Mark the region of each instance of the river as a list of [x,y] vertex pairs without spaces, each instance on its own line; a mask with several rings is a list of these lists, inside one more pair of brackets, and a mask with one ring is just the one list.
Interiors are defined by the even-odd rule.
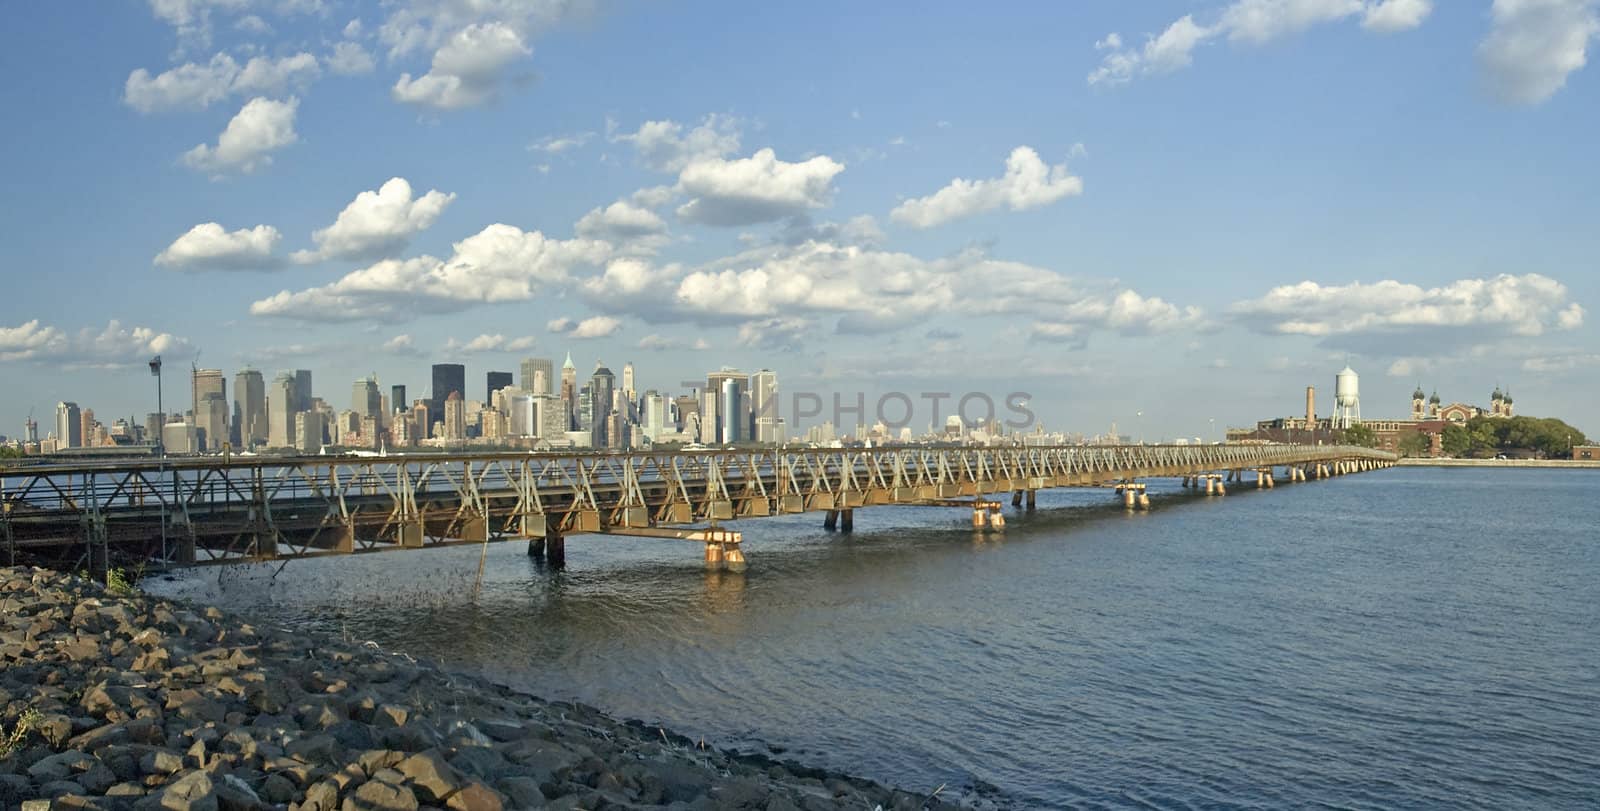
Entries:
[[568,569],[553,573],[526,557],[521,543],[491,545],[482,590],[474,595],[479,547],[336,558],[200,570],[145,584],[153,592],[203,600],[260,620],[373,642],[553,698],[578,700],[727,746],[763,751],[932,793],[935,788],[1023,807],[1594,807],[1600,788],[1600,471],[1399,468],[1259,491],[1239,486],[1223,499],[1189,495],[1173,481],[1155,481],[1150,513],[1123,513],[1108,490],[1045,490],[1032,514],[1010,510],[1004,535],[973,533],[969,514],[958,509],[883,507],[858,511],[853,535],[824,532],[817,514],[739,522],[751,568],[743,575],[703,572],[698,546],[680,541],[590,536],[568,538]]

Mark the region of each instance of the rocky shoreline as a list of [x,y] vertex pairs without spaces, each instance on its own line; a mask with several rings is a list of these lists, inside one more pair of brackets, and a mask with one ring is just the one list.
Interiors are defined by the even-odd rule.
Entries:
[[403,811],[422,808],[489,811],[505,808],[886,809],[958,808],[953,803],[834,773],[718,750],[655,727],[619,722],[588,706],[545,701],[394,654],[311,635],[253,626],[218,610],[126,592],[114,594],[95,583],[50,570],[0,567],[0,807],[32,809],[298,809],[302,811]]

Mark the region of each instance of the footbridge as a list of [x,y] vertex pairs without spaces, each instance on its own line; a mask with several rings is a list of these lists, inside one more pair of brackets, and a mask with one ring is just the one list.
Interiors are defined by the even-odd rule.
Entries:
[[1287,445],[1138,446],[918,447],[585,453],[412,454],[383,456],[217,457],[0,467],[0,544],[14,562],[19,554],[102,571],[113,560],[141,560],[156,568],[525,540],[529,554],[563,566],[568,535],[602,534],[683,540],[703,545],[708,567],[740,569],[746,565],[736,521],[816,511],[828,529],[851,531],[855,510],[893,504],[970,509],[977,530],[1003,531],[1006,494],[1015,509],[1032,509],[1037,490],[1061,487],[1108,487],[1128,509],[1149,509],[1145,479],[1178,477],[1186,488],[1219,496],[1243,484],[1262,488],[1371,470],[1395,464],[1395,455],[1360,447]]

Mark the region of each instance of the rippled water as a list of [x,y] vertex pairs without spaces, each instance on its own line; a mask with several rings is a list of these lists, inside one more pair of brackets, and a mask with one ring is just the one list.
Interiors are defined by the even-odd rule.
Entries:
[[816,514],[742,522],[751,569],[743,575],[705,573],[695,545],[674,541],[579,536],[568,540],[568,570],[543,571],[515,543],[490,546],[482,594],[472,596],[479,547],[292,562],[274,579],[275,565],[196,571],[152,589],[216,602],[261,618],[379,643],[555,698],[576,699],[725,745],[780,750],[784,756],[913,788],[992,786],[1002,800],[1029,807],[1594,807],[1600,792],[1600,471],[1396,469],[1218,498],[1189,497],[1172,482],[1154,483],[1155,510],[1125,515],[1104,490],[1046,491],[1035,513],[1012,516],[1003,538],[974,535],[962,511],[887,507],[858,511],[853,536],[825,533]]

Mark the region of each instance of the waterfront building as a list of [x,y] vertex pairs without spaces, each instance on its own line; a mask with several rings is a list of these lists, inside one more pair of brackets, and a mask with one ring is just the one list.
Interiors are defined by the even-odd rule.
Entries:
[[236,373],[234,384],[236,423],[236,430],[240,447],[245,448],[266,443],[268,432],[266,387],[262,372],[247,366]]
[[491,371],[486,374],[486,402],[492,402],[494,393],[503,389],[513,387],[513,376],[512,372],[496,371]]
[[453,392],[462,394],[466,393],[465,368],[463,364],[442,363],[431,366],[431,398],[429,404],[430,417],[440,418],[444,413],[446,399]]
[[297,380],[295,374],[285,372],[276,376],[267,391],[266,419],[268,424],[266,443],[268,447],[279,448],[293,448],[296,443],[296,414]]
[[318,454],[321,450],[326,427],[324,413],[320,410],[306,410],[295,415],[294,419],[295,437],[299,440],[295,448],[302,454]]
[[83,438],[81,412],[76,402],[64,401],[57,403],[55,417],[55,437],[59,448],[73,448],[82,446]]
[[715,428],[709,445],[715,442],[730,443],[748,440],[752,433],[752,415],[749,395],[750,377],[731,367],[724,367],[719,371],[708,374],[705,392],[715,400],[714,413],[702,413],[702,430],[709,426]]

